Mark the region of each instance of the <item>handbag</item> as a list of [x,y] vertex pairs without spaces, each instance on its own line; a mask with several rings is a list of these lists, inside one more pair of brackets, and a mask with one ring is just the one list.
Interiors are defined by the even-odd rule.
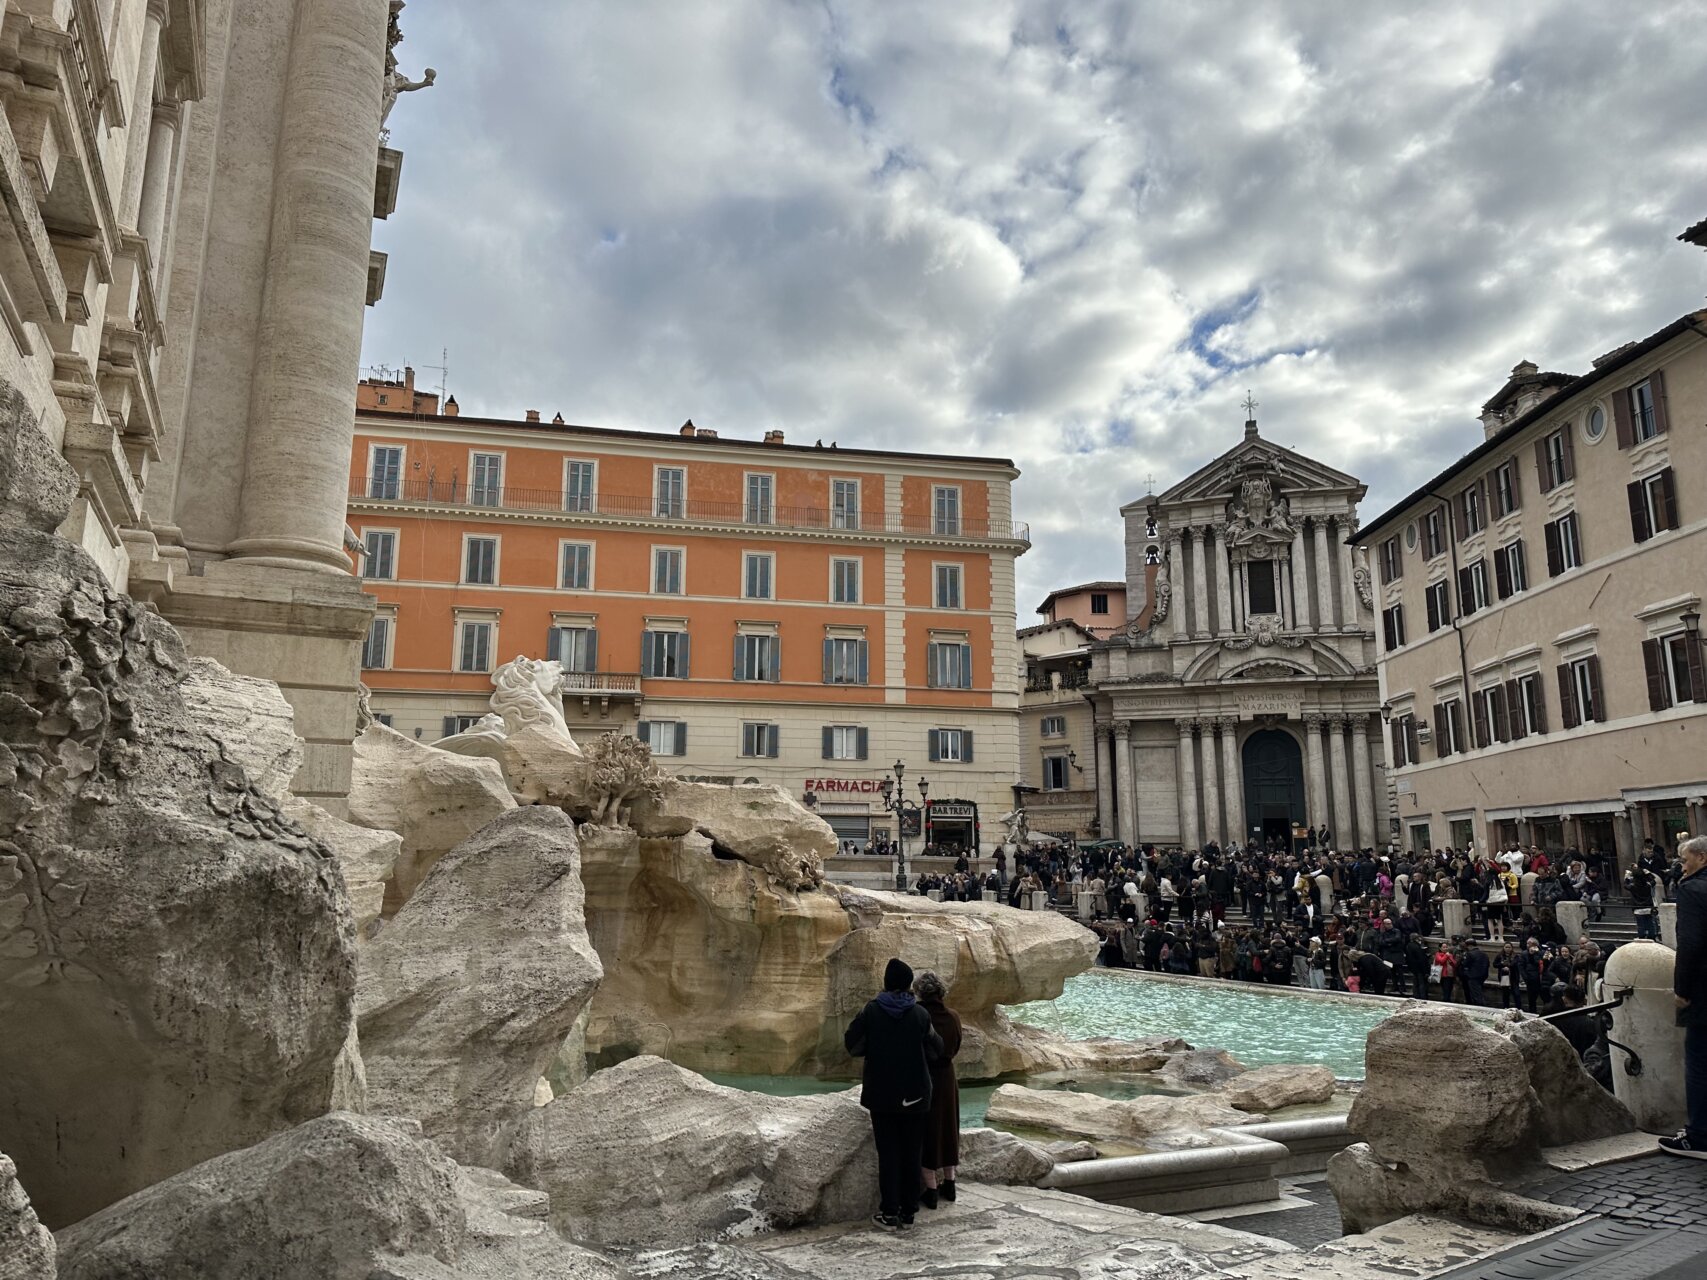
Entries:
[[1442,965],[1438,963],[1432,963],[1430,969],[1430,980],[1437,983],[1442,980]]

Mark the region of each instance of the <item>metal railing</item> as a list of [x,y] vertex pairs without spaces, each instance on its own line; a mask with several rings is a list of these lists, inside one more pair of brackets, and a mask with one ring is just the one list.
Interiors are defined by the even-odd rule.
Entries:
[[554,490],[512,487],[471,486],[460,480],[441,481],[372,476],[353,479],[349,495],[351,502],[416,504],[540,514],[557,513],[572,517],[605,516],[675,523],[696,523],[781,529],[896,534],[958,539],[1031,541],[1026,523],[979,521],[962,518],[941,521],[929,514],[848,512],[829,508],[774,506],[755,511],[740,501],[676,500],[602,493],[587,495]]

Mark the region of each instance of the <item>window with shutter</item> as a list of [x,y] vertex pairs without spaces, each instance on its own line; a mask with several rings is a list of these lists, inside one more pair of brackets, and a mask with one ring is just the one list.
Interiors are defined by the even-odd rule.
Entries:
[[941,761],[941,744],[938,730],[932,729],[927,731],[927,749],[928,759],[933,762]]
[[1605,722],[1608,718],[1602,690],[1600,662],[1597,654],[1582,660],[1583,674],[1586,686],[1586,703],[1583,717],[1584,721]]
[[1581,721],[1578,707],[1577,694],[1570,663],[1560,665],[1556,668],[1561,706],[1561,717],[1562,727],[1568,730],[1578,727]]
[[1416,716],[1412,714],[1405,717],[1405,727],[1407,763],[1417,763],[1421,760],[1420,745],[1420,734]]
[[1642,647],[1650,710],[1661,711],[1671,706],[1671,691],[1669,684],[1665,653],[1660,639],[1651,638],[1642,641]]
[[1550,469],[1548,463],[1547,444],[1545,438],[1536,439],[1534,447],[1539,490],[1543,493],[1550,492],[1554,485],[1551,479]]
[[1647,484],[1643,481],[1634,481],[1627,485],[1627,499],[1634,542],[1641,543],[1651,539],[1654,531],[1649,506]]
[[1458,574],[1459,612],[1460,616],[1467,616],[1474,613],[1476,608],[1470,569],[1466,567],[1460,569]]
[[1509,725],[1508,740],[1515,741],[1527,737],[1527,727],[1520,682],[1514,679],[1506,682],[1504,692],[1504,700],[1509,712]]
[[1656,532],[1675,530],[1681,526],[1678,517],[1674,473],[1673,468],[1667,466],[1653,481],[1653,500],[1655,511],[1654,527]]
[[1500,600],[1506,600],[1512,593],[1512,588],[1506,548],[1500,548],[1494,556],[1497,595]]
[[362,668],[381,669],[390,666],[390,646],[391,618],[384,616],[377,616],[372,621],[363,648],[361,662]]
[[395,575],[395,557],[396,535],[393,531],[366,530],[363,537],[365,552],[362,562],[362,577],[371,580],[392,580]]
[[1544,527],[1544,542],[1549,577],[1556,577],[1564,571],[1558,521],[1547,523]]
[[857,731],[856,750],[856,759],[861,760],[869,759],[869,730],[865,727],[859,727]]
[[1485,694],[1478,692],[1472,695],[1473,745],[1477,748],[1484,748],[1490,745],[1489,724]]
[[1509,726],[1509,709],[1504,686],[1497,685],[1486,690],[1484,695],[1487,700],[1491,737],[1494,742],[1507,742],[1511,737]]

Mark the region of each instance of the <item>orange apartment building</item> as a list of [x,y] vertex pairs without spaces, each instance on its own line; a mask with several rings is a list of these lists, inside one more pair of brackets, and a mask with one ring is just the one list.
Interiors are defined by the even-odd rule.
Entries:
[[771,782],[806,796],[848,841],[896,833],[877,788],[896,760],[906,763],[909,799],[922,775],[931,786],[915,832],[944,844],[991,845],[1018,774],[1020,666],[1015,634],[1014,567],[1030,541],[1010,513],[1014,466],[1005,460],[787,444],[781,431],[742,441],[688,423],[672,434],[575,426],[531,412],[521,421],[461,416],[454,401],[416,390],[409,370],[400,381],[366,381],[359,390],[348,521],[365,548],[360,571],[380,605],[362,662],[377,716],[426,741],[464,728],[487,711],[492,669],[513,657],[556,658],[566,670],[565,716],[578,735],[624,729],[648,740],[661,765],[683,777]]

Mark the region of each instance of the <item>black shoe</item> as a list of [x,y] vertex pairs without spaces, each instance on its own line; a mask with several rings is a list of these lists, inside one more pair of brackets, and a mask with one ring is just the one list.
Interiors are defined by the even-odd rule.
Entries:
[[880,1212],[872,1216],[874,1224],[881,1227],[892,1229],[897,1229],[904,1225],[902,1218],[897,1215],[891,1215]]
[[935,1210],[939,1203],[937,1190],[932,1188],[923,1188],[920,1195],[920,1203],[927,1209]]
[[946,1180],[939,1184],[938,1192],[942,1200],[953,1203],[956,1199],[956,1184],[954,1180]]
[[904,1214],[900,1216],[899,1225],[901,1229],[906,1229],[914,1226],[915,1218],[913,1214]]
[[1693,1145],[1686,1132],[1680,1132],[1677,1136],[1670,1138],[1659,1138],[1658,1147],[1665,1153],[1680,1157],[1707,1160],[1707,1148]]

